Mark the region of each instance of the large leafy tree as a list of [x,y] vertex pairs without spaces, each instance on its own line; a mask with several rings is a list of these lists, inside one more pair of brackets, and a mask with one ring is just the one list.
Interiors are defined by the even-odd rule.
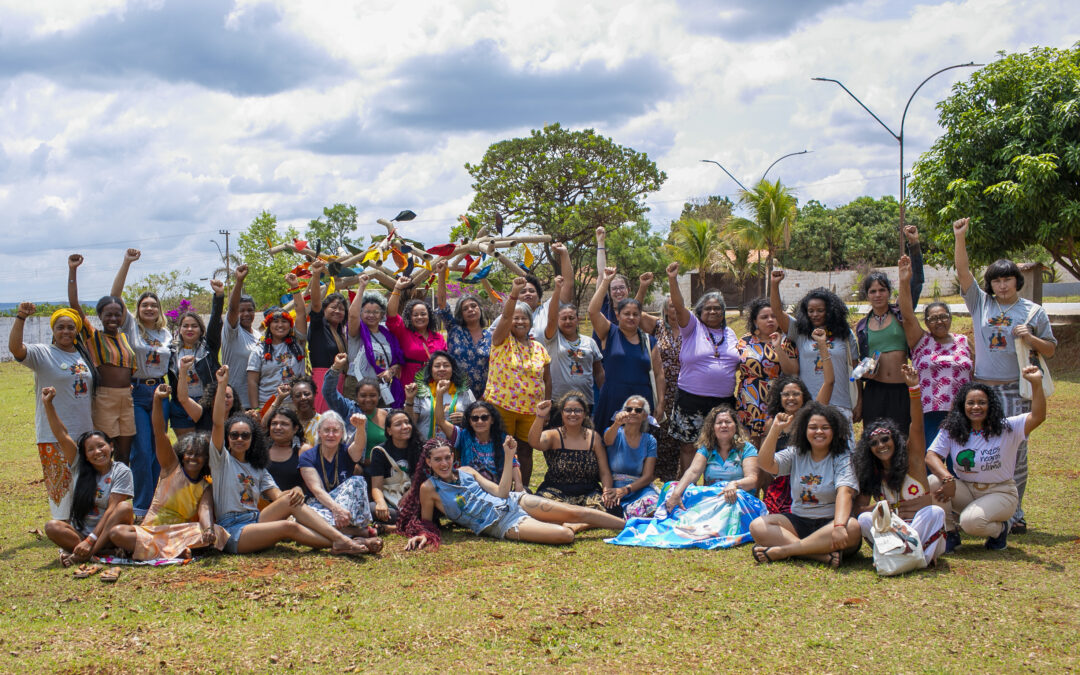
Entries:
[[314,248],[316,240],[321,240],[325,251],[332,253],[344,248],[348,244],[353,244],[354,240],[350,235],[357,230],[357,211],[355,206],[339,203],[329,207],[323,207],[323,217],[309,221],[306,229],[305,235]]
[[[646,194],[660,189],[666,177],[645,154],[620,145],[590,129],[569,131],[556,122],[525,137],[500,141],[490,146],[479,163],[464,165],[474,180],[472,187],[476,193],[469,210],[490,220],[496,212],[505,219],[505,234],[532,233],[552,235],[553,239],[568,244],[576,271],[593,255],[594,230],[601,225],[612,235],[622,224],[635,222],[649,210],[644,202]],[[553,261],[549,247],[541,247],[541,260]],[[578,284],[576,288],[579,302],[586,285]]]
[[[651,272],[659,278],[663,277],[661,273],[673,259],[664,244],[664,237],[652,230],[650,222],[642,215],[636,222],[623,225],[607,235],[606,248],[608,265],[613,265],[631,280],[631,293],[636,287],[635,281],[642,273]],[[655,290],[659,287],[654,284],[651,290]]]
[[261,309],[280,304],[280,297],[286,290],[284,276],[301,260],[296,254],[282,253],[270,256],[268,243],[275,245],[298,237],[298,232],[290,226],[283,236],[278,232],[276,216],[263,210],[240,235],[238,245],[241,259],[249,266],[249,272],[243,289],[255,299],[257,307]]
[[791,229],[797,218],[797,201],[791,189],[783,185],[779,179],[773,183],[763,179],[751,189],[741,192],[739,202],[750,209],[752,219],[738,218],[733,221],[732,228],[741,237],[745,244],[757,249],[767,251],[766,272],[762,284],[766,283],[771,273],[774,256],[777,250],[788,245],[791,234]]
[[912,195],[925,206],[933,234],[944,250],[951,250],[951,221],[968,215],[974,220],[968,240],[971,263],[984,264],[1035,243],[1045,248],[1057,263],[1075,275],[1080,275],[1080,60],[1080,43],[1067,50],[1040,47],[1023,54],[1000,54],[1001,58],[973,74],[968,80],[955,85],[951,96],[938,104],[939,122],[946,131],[915,164]]

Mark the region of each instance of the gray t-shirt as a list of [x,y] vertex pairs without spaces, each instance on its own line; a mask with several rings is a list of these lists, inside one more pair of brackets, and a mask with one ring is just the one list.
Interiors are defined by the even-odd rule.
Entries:
[[591,337],[579,334],[579,339],[573,342],[568,340],[557,329],[555,334],[551,340],[543,342],[551,358],[552,400],[558,400],[569,391],[575,390],[583,393],[589,405],[593,404],[594,363],[603,359],[602,353],[595,341]]
[[247,392],[247,371],[250,353],[257,350],[262,336],[256,331],[250,332],[242,328],[238,321],[235,328],[230,326],[226,319],[222,329],[222,348],[221,357],[222,365],[229,365],[229,382],[244,407],[249,404],[249,398]]
[[[348,351],[350,358],[349,374],[358,379],[377,376],[375,369],[369,362],[363,339],[359,336],[350,336],[348,342]],[[392,357],[392,352],[388,339],[378,330],[370,332],[374,361],[383,371],[391,365]]]
[[275,395],[278,385],[290,383],[294,378],[304,374],[304,363],[296,358],[285,342],[271,346],[271,359],[265,359],[262,348],[250,351],[246,370],[250,372],[258,372],[260,376],[259,382],[258,401],[259,406],[265,403],[270,397]]
[[51,430],[40,397],[40,390],[45,387],[53,387],[56,391],[53,403],[58,416],[73,439],[78,439],[80,435],[94,428],[91,417],[92,379],[88,363],[78,351],[66,352],[53,345],[37,344],[26,344],[27,355],[20,363],[34,371],[35,415],[36,443],[55,443],[56,439]]
[[122,325],[122,329],[135,353],[136,369],[132,375],[135,379],[164,378],[167,372],[171,356],[171,345],[172,337],[168,329],[147,329],[136,322],[132,312],[127,311]]
[[[198,376],[196,368],[192,367],[188,373],[188,397],[199,402],[204,392],[204,386]],[[195,356],[196,350],[183,347],[178,348],[177,360],[185,356]]]
[[[852,361],[858,358],[858,346],[855,334],[850,331],[846,340],[830,337],[828,341],[835,381],[829,404],[850,412],[855,404],[851,397],[849,382],[852,368]],[[788,337],[795,343],[799,353],[799,376],[807,387],[812,396],[816,396],[824,383],[823,365],[816,344],[811,337],[798,334],[795,319],[789,316]]]
[[[998,381],[1018,381],[1020,377],[1019,365],[1017,360],[1013,328],[1026,322],[1034,303],[1021,297],[1012,305],[1003,305],[973,282],[963,297],[972,319],[975,354],[975,368],[974,377],[981,380]],[[1057,344],[1057,340],[1053,335],[1048,317],[1043,307],[1038,307],[1029,323],[1031,331],[1035,336]]]
[[[432,396],[417,396],[414,400],[413,409],[417,416],[417,426],[421,437],[425,442],[433,436],[442,439],[446,439],[445,435],[441,430],[434,427],[433,409],[432,405],[433,401]],[[448,420],[450,413],[459,412],[464,412],[465,408],[477,399],[469,387],[461,391],[457,391],[455,396],[444,394],[442,398],[442,404]]]
[[[130,497],[134,494],[132,473],[129,467],[119,461],[114,461],[109,472],[97,477],[97,485],[93,505],[83,522],[83,530],[81,534],[86,535],[93,531],[108,508],[110,498],[112,494],[124,495]],[[77,474],[72,481],[77,483]]]
[[838,487],[848,487],[857,491],[858,485],[851,468],[850,451],[839,455],[830,454],[820,462],[815,462],[810,452],[799,453],[795,447],[789,447],[775,454],[776,461],[779,467],[778,476],[788,475],[792,500],[791,512],[798,516],[809,518],[825,518],[834,516],[836,494]]
[[228,514],[240,512],[258,512],[258,500],[265,491],[278,487],[267,469],[255,469],[250,464],[236,460],[227,450],[219,449],[211,442],[210,447],[209,463],[213,484],[213,496],[215,512],[215,518],[219,521]]

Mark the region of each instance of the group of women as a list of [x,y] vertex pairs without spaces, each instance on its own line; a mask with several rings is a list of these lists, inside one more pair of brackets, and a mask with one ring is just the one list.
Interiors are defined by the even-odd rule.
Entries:
[[[120,297],[137,250],[128,250],[110,293],[97,303],[98,329],[83,315],[75,279],[82,256],[69,257],[69,307],[53,313],[51,345],[22,344],[22,323],[35,307],[23,302],[9,340],[14,357],[35,371],[37,438],[52,515],[45,533],[62,548],[61,562],[92,574],[91,557],[109,554],[141,560],[180,560],[205,547],[241,554],[289,540],[344,555],[377,552],[387,531],[404,534],[411,550],[440,544],[440,516],[484,536],[564,544],[589,527],[623,531],[611,542],[647,545],[661,522],[680,540],[734,545],[754,539],[753,556],[762,564],[797,556],[836,565],[868,536],[870,503],[884,499],[922,534],[928,562],[959,544],[959,530],[986,537],[988,548],[1004,548],[1007,534],[1027,527],[1020,504],[1026,479],[1026,437],[1046,417],[1041,369],[1026,362],[1029,352],[1051,357],[1055,344],[1044,310],[1016,294],[1024,280],[1013,262],[999,261],[986,270],[984,289],[975,284],[966,261],[966,218],[954,224],[960,284],[975,324],[973,341],[952,332],[948,306],[933,302],[924,310],[925,331],[914,314],[923,278],[917,231],[907,228],[909,256],[900,259],[899,303],[885,274],[868,274],[863,288],[872,308],[852,331],[844,302],[828,289],[812,289],[787,315],[778,295],[783,272],[773,272],[770,296],[746,307],[747,333],[739,338],[729,326],[723,295],[707,291],[688,309],[679,287],[677,262],[667,267],[669,293],[655,317],[642,309],[653,274],[641,275],[636,298],[629,295],[629,281],[606,263],[605,232],[597,229],[598,284],[587,308],[593,335],[580,333],[569,253],[561,243],[551,246],[558,263],[551,298],[533,275],[515,278],[496,320],[487,326],[484,301],[469,294],[449,304],[446,264],[437,263],[435,303],[403,277],[387,296],[369,290],[363,274],[353,296],[323,292],[324,261],[311,263],[307,298],[295,274],[285,276],[294,307],[266,309],[257,329],[255,302],[242,292],[248,268],[239,265],[226,309],[223,284],[214,280],[210,322],[191,312],[181,315],[170,334],[157,296],[144,292],[131,312]],[[876,370],[856,380],[851,369],[870,354],[879,354]],[[547,469],[542,481],[533,486],[533,451],[542,452]],[[861,420],[865,432],[856,440],[852,425]]]

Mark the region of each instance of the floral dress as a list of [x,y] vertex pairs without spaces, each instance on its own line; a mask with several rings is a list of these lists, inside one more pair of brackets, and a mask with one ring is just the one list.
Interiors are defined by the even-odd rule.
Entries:
[[486,387],[491,347],[491,328],[485,329],[480,340],[475,342],[469,330],[458,323],[450,309],[446,307],[437,309],[436,314],[443,323],[447,333],[448,351],[468,375],[470,387],[477,398],[482,397]]
[[[738,421],[753,437],[760,437],[764,431],[770,382],[781,375],[781,368],[777,354],[770,343],[763,341],[753,334],[747,334],[740,339],[737,345],[740,356],[740,379],[736,393],[736,404]],[[785,339],[781,348],[793,359],[799,358],[793,342]]]
[[672,332],[664,321],[659,320],[654,332],[665,378],[665,398],[664,421],[660,424],[661,429],[657,436],[658,449],[657,454],[656,476],[663,482],[677,479],[680,450],[680,443],[668,433],[672,412],[676,397],[682,339],[678,330]]

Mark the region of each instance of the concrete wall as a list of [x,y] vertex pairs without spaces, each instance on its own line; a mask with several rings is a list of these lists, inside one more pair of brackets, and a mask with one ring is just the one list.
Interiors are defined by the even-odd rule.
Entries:
[[[853,288],[859,273],[853,270],[833,272],[809,272],[794,270],[785,270],[786,276],[780,287],[781,298],[785,305],[797,302],[812,288],[825,287],[835,292],[846,301],[857,299]],[[938,282],[942,295],[951,295],[954,289],[955,271],[949,268],[924,266],[925,281],[922,294],[925,299],[933,296],[934,281]],[[874,268],[887,274],[895,289],[899,284],[897,267]]]

